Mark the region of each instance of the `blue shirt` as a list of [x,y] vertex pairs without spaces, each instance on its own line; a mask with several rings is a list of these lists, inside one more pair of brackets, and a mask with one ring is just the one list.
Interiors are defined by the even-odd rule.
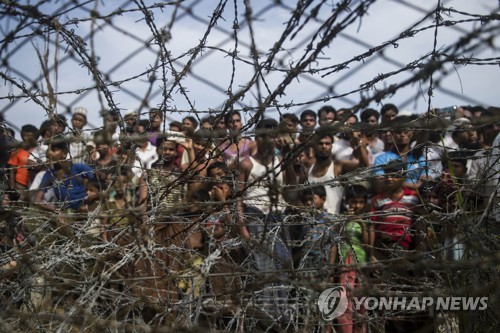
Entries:
[[86,189],[84,185],[84,179],[94,179],[94,169],[86,164],[73,164],[69,173],[66,173],[63,179],[57,179],[56,175],[57,171],[53,169],[48,170],[43,177],[39,188],[46,192],[50,188],[52,187],[59,202],[64,202],[70,209],[77,209],[86,196]]
[[[426,162],[424,156],[416,158],[413,154],[409,153],[405,156],[407,157],[406,164],[406,183],[417,183],[421,177],[425,174]],[[404,162],[401,156],[391,150],[378,156],[374,162],[374,166],[382,166],[386,165],[390,162],[396,160],[394,161]],[[384,172],[382,167],[375,167],[375,175],[383,175]]]

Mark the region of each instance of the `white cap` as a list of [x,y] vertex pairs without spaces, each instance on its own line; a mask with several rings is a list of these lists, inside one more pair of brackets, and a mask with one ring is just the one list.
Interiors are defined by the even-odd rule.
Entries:
[[79,114],[83,116],[87,119],[87,112],[88,112],[86,108],[82,107],[75,107],[73,111],[73,115],[78,114]]

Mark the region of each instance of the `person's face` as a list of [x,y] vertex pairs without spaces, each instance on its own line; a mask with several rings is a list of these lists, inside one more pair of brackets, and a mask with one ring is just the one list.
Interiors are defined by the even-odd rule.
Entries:
[[118,175],[120,176],[116,177],[114,184],[113,182],[113,187],[117,193],[124,193],[127,188],[129,179],[128,178],[126,175]]
[[357,121],[356,117],[350,117],[346,120],[345,125],[346,126],[352,126],[356,124],[357,122]]
[[196,140],[194,141],[193,142],[193,147],[196,155],[201,154],[207,154],[205,153],[209,150],[208,149],[205,142],[202,140]]
[[23,141],[26,143],[30,143],[33,144],[35,143],[37,138],[35,137],[35,133],[31,132],[22,132],[21,136]]
[[387,110],[383,117],[384,119],[384,121],[389,121],[394,119],[395,117],[396,119],[397,113],[394,111],[396,110]]
[[410,145],[412,137],[413,137],[413,131],[405,130],[394,130],[393,132],[392,130],[392,135],[394,142],[397,146],[401,146]]
[[210,170],[208,177],[211,179],[210,184],[213,188],[213,186],[217,186],[222,187],[222,184],[227,184],[228,182],[226,177],[229,175],[222,169],[217,167]]
[[325,197],[320,196],[316,194],[313,194],[313,203],[315,208],[319,209],[323,209],[326,199]]
[[113,133],[115,132],[118,125],[118,123],[114,120],[112,116],[108,115],[105,118],[105,127],[109,129],[109,131]]
[[319,125],[322,126],[327,126],[331,124],[332,124],[335,119],[335,113],[331,112],[323,112],[319,120]]
[[283,119],[283,121],[287,130],[291,133],[296,132],[297,128],[297,124],[292,121],[293,120],[287,119]]
[[146,128],[142,125],[137,125],[135,128],[135,132],[138,134],[142,134],[146,132]]
[[74,114],[71,121],[74,129],[78,129],[81,130],[86,124],[86,118],[83,116],[79,114]]
[[256,136],[255,140],[257,145],[258,151],[262,153],[264,155],[273,154],[276,147],[276,142],[278,137],[277,133],[271,132],[267,133],[263,133]]
[[242,121],[240,116],[236,114],[232,115],[231,119],[226,125],[226,126],[229,130],[236,131],[240,131],[243,126]]
[[333,143],[331,138],[329,137],[324,137],[320,139],[319,139],[315,145],[315,153],[317,157],[330,157],[332,153],[332,145]]
[[137,117],[135,116],[129,116],[129,118],[128,116],[126,120],[125,118],[125,123],[127,127],[129,127],[133,128],[136,123],[137,119]]
[[455,177],[458,178],[464,178],[464,177],[466,173],[466,167],[461,163],[457,161],[450,161],[448,165],[447,165],[443,168],[445,172],[450,173]]
[[174,125],[173,127],[172,124],[169,128],[170,131],[179,132],[181,132],[181,128],[178,127]]
[[349,210],[353,212],[352,213],[356,215],[360,215],[364,213],[365,211],[366,203],[366,199],[363,197],[355,197],[350,199],[349,199],[347,203],[349,207]]
[[161,160],[169,162],[174,161],[177,157],[177,144],[173,141],[165,141],[159,146],[158,151],[158,156],[159,154]]
[[226,127],[225,123],[223,119],[219,120],[216,124],[216,129],[222,129],[222,130],[226,129]]
[[310,130],[314,129],[316,125],[316,119],[312,116],[307,115],[301,119],[301,125],[303,129]]
[[298,162],[303,165],[306,166],[311,166],[311,159],[309,156],[307,151],[301,151],[298,156]]
[[404,182],[404,177],[400,174],[394,174],[392,173],[385,176],[385,189],[391,192],[401,188]]
[[149,116],[150,120],[151,128],[155,129],[159,129],[161,126],[162,122],[162,118],[160,114],[156,112],[152,112],[154,113],[150,113]]
[[380,139],[384,142],[385,145],[392,145],[394,141],[392,134],[393,133],[389,130],[382,130],[384,131],[379,131],[379,135]]
[[56,122],[52,122],[49,128],[51,129],[49,131],[54,135],[62,134],[63,130],[62,132],[61,128]]
[[367,119],[367,124],[371,126],[376,126],[378,123],[378,121],[376,117],[374,116],[372,116]]
[[307,194],[303,196],[303,200],[302,200],[305,207],[313,207],[314,203],[314,198],[312,194]]
[[109,145],[105,144],[98,144],[96,147],[96,151],[100,153],[98,154],[102,157],[107,156],[109,152]]
[[458,134],[455,139],[458,144],[463,145],[469,145],[474,144],[478,142],[478,138],[477,133],[474,128],[470,125],[466,125],[462,128],[457,130]]
[[211,178],[215,180],[217,180],[222,179],[222,178],[227,176],[226,172],[222,169],[217,167],[218,168],[215,168],[211,169],[209,174],[207,175]]
[[195,130],[194,125],[190,120],[186,119],[184,119],[182,123],[183,129],[185,131],[189,132],[193,132]]
[[210,130],[212,129],[212,125],[207,121],[206,122],[202,122],[201,127],[201,128],[205,129]]
[[472,112],[473,111],[467,110],[469,109],[464,109],[464,114],[463,116],[468,119],[471,120],[475,117],[474,116]]
[[99,192],[99,191],[96,187],[92,185],[93,186],[88,186],[86,190],[86,194],[87,196],[86,201],[90,202],[94,201],[98,198]]
[[51,145],[50,145],[47,151],[47,154],[46,154],[48,161],[53,162],[57,162],[66,159],[67,153],[67,152],[62,149],[54,147]]

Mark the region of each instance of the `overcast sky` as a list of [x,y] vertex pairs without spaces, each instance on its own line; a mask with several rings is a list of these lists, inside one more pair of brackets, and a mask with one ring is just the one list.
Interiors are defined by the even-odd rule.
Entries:
[[[342,71],[321,77],[329,71],[322,69],[348,60],[379,44],[392,39],[424,17],[426,12],[436,7],[437,1],[408,1],[409,5],[401,1],[379,0],[368,9],[368,14],[354,23],[332,42],[311,69],[316,70],[315,74],[304,74],[290,84],[277,102],[282,105],[293,105],[288,109],[267,108],[266,116],[277,117],[279,112],[293,112],[298,114],[308,108],[316,110],[324,103],[309,103],[324,97],[346,94],[383,73],[392,72],[432,51],[434,44],[434,29],[428,29],[385,49],[382,57],[378,54],[361,62],[354,62]],[[88,38],[91,27],[90,20],[66,27],[83,38],[88,54],[93,49],[99,58],[97,68],[112,82],[127,81],[118,86],[111,87],[113,101],[124,113],[128,110],[138,110],[150,84],[149,77],[140,74],[154,67],[158,48],[154,46],[146,47],[146,42],[150,42],[152,34],[141,12],[126,12],[138,7],[131,1],[96,2],[81,8],[67,11],[57,19],[63,23],[77,18],[81,20],[89,17],[89,11],[97,3],[97,11],[102,15],[111,13],[122,7],[124,14],[111,16],[109,25],[98,19],[93,39]],[[219,110],[227,98],[225,92],[230,86],[234,93],[247,83],[254,73],[249,47],[250,33],[245,19],[243,1],[237,1],[238,41],[238,56],[242,59],[236,62],[234,74],[232,60],[226,53],[235,50],[232,26],[236,16],[232,1],[228,1],[221,18],[208,37],[204,51],[194,60],[191,71],[182,82],[186,94],[181,94],[176,87],[167,104],[168,108],[180,111],[167,114],[169,120],[178,120],[187,115],[192,106],[198,111]],[[79,57],[68,55],[70,49],[61,36],[53,33],[50,37],[52,43],[58,40],[58,48],[51,43],[49,49],[49,62],[52,67],[56,54],[58,60],[57,73],[51,70],[50,81],[59,94],[56,112],[61,113],[76,106],[85,106],[89,111],[89,124],[96,126],[103,124],[98,112],[102,108],[96,90],[85,91],[94,84],[91,74]],[[458,104],[499,105],[498,92],[499,66],[448,65],[445,72],[435,73],[434,78],[443,78],[440,84],[443,90],[435,90],[431,103],[434,108]],[[218,1],[184,1],[172,25],[173,6],[152,9],[155,25],[160,28],[171,25],[171,38],[166,45],[177,72],[189,61],[189,51],[198,45],[207,31],[208,23]],[[46,82],[38,80],[41,74],[41,67],[34,48],[44,49],[47,43],[40,36],[36,38],[18,38],[0,53],[2,61],[8,60],[8,67],[2,65],[2,72],[29,87],[37,80],[39,89],[47,90]],[[262,61],[281,35],[295,5],[295,1],[282,1],[284,5],[265,9],[272,1],[250,1],[255,19],[252,23],[253,36]],[[28,123],[37,126],[48,117],[44,108],[24,98],[6,98],[20,95],[19,89],[4,81],[0,87],[0,109],[8,121],[19,127]],[[283,70],[289,69],[303,56],[307,43],[320,24],[330,15],[333,1],[327,1],[315,20],[309,21],[293,40],[287,39],[274,65]],[[427,109],[429,81],[402,89],[382,103],[391,102],[413,112],[423,112]],[[284,77],[284,71],[276,71],[268,74],[258,88],[254,86],[239,102],[238,107],[259,105],[258,93],[264,98],[277,87]],[[437,36],[437,49],[443,49],[456,42],[479,23],[463,23],[450,27],[439,28]],[[494,1],[455,0],[442,2],[444,6],[464,12],[484,15],[496,10]],[[148,105],[142,112],[163,102],[160,67],[147,100]],[[489,58],[498,57],[498,51],[484,43],[463,57]],[[361,94],[355,93],[343,98],[337,98],[326,102],[337,108],[350,106],[359,102]],[[404,72],[377,84],[374,88],[381,89],[404,80],[414,74]],[[2,38],[18,24],[19,17],[3,18],[0,22]],[[41,7],[44,13],[51,14],[64,5],[59,2]],[[450,13],[442,18],[456,21],[473,18],[455,13]],[[434,17],[421,22],[417,28],[432,26]],[[16,36],[30,32],[34,25],[30,25]],[[185,10],[190,6],[193,14],[188,16]],[[498,37],[494,37],[493,45],[498,48]],[[248,112],[245,116],[247,120],[254,113]],[[360,1],[352,1],[352,9]],[[379,109],[381,105],[371,104],[373,108]],[[173,78],[169,69],[166,77]],[[328,92],[328,87],[333,85],[332,91]]]

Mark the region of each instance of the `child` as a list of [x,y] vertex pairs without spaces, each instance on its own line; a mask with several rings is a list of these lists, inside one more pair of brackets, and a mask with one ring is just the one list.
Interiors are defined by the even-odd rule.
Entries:
[[414,211],[420,203],[419,197],[416,191],[411,190],[405,186],[405,164],[394,161],[383,167],[385,182],[381,185],[380,192],[372,198],[371,210],[372,216],[372,224],[369,231],[370,243],[370,248],[375,248],[377,260],[386,259],[393,257],[399,257],[415,249],[420,249],[421,245],[418,238],[414,237],[416,231],[423,231],[419,226],[415,224],[415,216]]
[[21,128],[22,146],[14,151],[9,158],[8,163],[11,167],[10,174],[10,189],[20,192],[20,201],[25,202],[29,201],[28,188],[30,184],[30,175],[28,169],[28,160],[31,152],[36,146],[36,142],[39,136],[37,127],[30,125],[25,125]]
[[[326,199],[326,190],[324,186],[320,185],[315,186],[306,190],[303,196],[305,206],[312,208],[311,215],[309,219],[309,225],[306,225],[303,230],[303,243],[301,268],[311,269],[317,274],[319,269],[323,269],[328,266],[334,246],[331,241],[332,229],[334,220],[334,216],[326,212],[324,207]],[[317,277],[321,279],[327,277],[331,273],[322,271]]]
[[[342,270],[338,277],[338,283],[346,289],[348,296],[352,290],[360,288],[360,278],[357,268],[345,267],[348,265],[354,265],[366,262],[367,258],[365,248],[368,244],[368,230],[366,221],[363,221],[362,216],[364,214],[367,203],[367,191],[362,185],[353,185],[346,188],[344,197],[348,207],[347,219],[340,226],[340,234],[343,240],[338,244],[333,244],[332,254],[330,258],[330,265],[339,264],[343,266]],[[353,320],[353,310],[351,297],[347,297],[349,302],[345,313],[338,317],[337,321],[336,332],[366,332],[366,324],[361,320]]]
[[84,163],[86,159],[87,155],[87,144],[89,140],[89,135],[82,130],[87,123],[87,110],[82,107],[76,107],[73,112],[71,121],[72,127],[72,132],[66,136],[70,142],[69,149],[70,157],[74,163]]

